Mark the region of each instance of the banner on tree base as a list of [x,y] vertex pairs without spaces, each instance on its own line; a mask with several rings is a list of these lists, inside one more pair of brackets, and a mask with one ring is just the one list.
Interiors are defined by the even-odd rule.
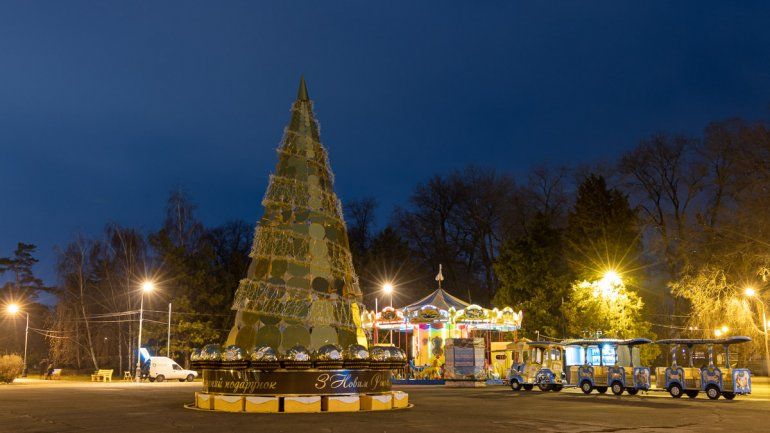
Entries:
[[375,393],[391,391],[391,374],[389,370],[379,371],[372,370],[288,371],[275,371],[265,372],[250,370],[203,370],[203,387],[205,392],[211,393],[255,395],[288,395],[292,394],[313,395],[325,395]]

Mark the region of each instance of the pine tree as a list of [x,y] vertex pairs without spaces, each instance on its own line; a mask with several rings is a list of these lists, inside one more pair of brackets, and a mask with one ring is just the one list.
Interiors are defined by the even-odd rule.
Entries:
[[505,242],[502,248],[500,257],[495,266],[495,271],[500,281],[500,286],[493,301],[496,306],[516,306],[524,311],[526,319],[522,327],[532,337],[535,331],[554,337],[564,336],[565,326],[560,307],[568,294],[568,289],[572,280],[571,272],[564,257],[563,238],[562,230],[553,226],[543,214],[537,214],[524,236]]
[[37,298],[38,292],[47,289],[43,284],[42,280],[35,276],[32,268],[39,261],[34,256],[37,247],[35,245],[19,242],[15,251],[12,257],[0,257],[0,275],[7,273],[11,275],[11,281],[5,285],[5,299],[9,299],[15,302],[22,302],[27,303],[34,302]]
[[639,268],[640,240],[637,211],[630,206],[627,196],[618,189],[607,187],[604,177],[592,174],[585,178],[578,188],[575,204],[568,216],[568,223],[566,231],[566,254],[571,268],[580,280],[592,280],[602,276],[608,269],[623,274],[624,279],[628,282]]
[[[599,332],[608,337],[624,338],[639,337],[655,337],[644,317],[644,302],[635,289],[639,287],[641,263],[640,252],[641,246],[637,211],[630,206],[627,196],[616,188],[608,188],[604,177],[592,174],[585,178],[578,189],[575,205],[569,214],[566,232],[566,255],[570,266],[578,279],[569,290],[569,297],[562,307],[569,333],[576,335],[593,335]],[[646,356],[654,356],[655,348],[645,351]]]

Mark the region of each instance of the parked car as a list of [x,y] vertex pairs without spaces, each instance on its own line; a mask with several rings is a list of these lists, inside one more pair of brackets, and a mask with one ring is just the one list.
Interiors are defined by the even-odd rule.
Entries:
[[148,378],[150,382],[162,382],[167,379],[170,380],[177,379],[181,382],[187,381],[190,382],[194,380],[198,374],[196,371],[184,369],[173,360],[167,357],[159,357],[155,356],[148,359],[149,367]]

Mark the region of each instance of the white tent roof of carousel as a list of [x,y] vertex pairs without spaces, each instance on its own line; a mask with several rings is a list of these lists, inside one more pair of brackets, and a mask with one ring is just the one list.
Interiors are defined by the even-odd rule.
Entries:
[[436,307],[442,310],[449,310],[451,306],[456,310],[463,309],[471,305],[470,304],[454,296],[440,288],[425,297],[411,304],[404,307],[403,310],[408,311],[416,310],[429,305]]

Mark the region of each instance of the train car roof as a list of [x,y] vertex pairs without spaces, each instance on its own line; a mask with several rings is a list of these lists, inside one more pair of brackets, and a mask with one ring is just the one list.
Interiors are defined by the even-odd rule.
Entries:
[[647,344],[652,343],[652,340],[644,338],[624,339],[611,339],[579,339],[565,340],[561,343],[566,346],[569,345],[586,346],[607,344],[626,345],[636,345]]
[[658,340],[654,342],[657,344],[682,344],[686,345],[707,344],[736,344],[748,342],[752,341],[751,337],[743,336],[734,336],[732,337],[716,339],[668,339]]
[[563,344],[559,342],[541,341],[530,341],[526,343],[531,346],[543,347],[546,346],[563,346]]

